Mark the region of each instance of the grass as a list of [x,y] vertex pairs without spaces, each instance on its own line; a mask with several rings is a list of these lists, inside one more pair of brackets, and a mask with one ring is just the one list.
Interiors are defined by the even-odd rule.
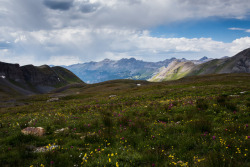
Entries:
[[[250,118],[250,74],[230,74],[226,75],[212,75],[186,78],[175,81],[156,83],[150,83],[142,81],[122,80],[110,81],[102,83],[71,88],[59,93],[32,96],[18,100],[29,104],[21,106],[0,108],[0,165],[5,167],[14,166],[106,166],[182,166],[250,166],[249,154],[250,144],[249,124]],[[29,126],[46,128],[46,136],[38,137],[30,135],[26,136],[21,133],[21,129]],[[59,96],[60,100],[55,102],[46,102],[52,96]],[[44,147],[49,149],[45,152],[34,152],[35,148]],[[63,128],[67,129],[56,134],[55,131]],[[136,86],[138,82],[142,86]]]

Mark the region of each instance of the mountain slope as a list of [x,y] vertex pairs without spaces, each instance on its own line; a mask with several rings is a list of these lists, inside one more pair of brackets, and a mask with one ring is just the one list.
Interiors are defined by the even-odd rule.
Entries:
[[186,62],[177,61],[173,61],[166,67],[161,68],[159,73],[155,75],[151,78],[148,80],[150,81],[156,82],[160,81],[173,80],[179,79],[187,75],[195,66],[195,64],[194,63],[190,61]]
[[83,83],[78,77],[68,70],[61,67],[50,67],[46,65],[41,66],[37,67],[32,65],[20,66],[17,64],[12,64],[0,62],[0,78],[1,82],[0,87],[0,94],[5,95],[18,95],[16,94],[24,95],[28,95],[38,93],[46,93],[56,88],[67,85],[73,83]]
[[235,56],[223,59],[216,59],[196,66],[188,75],[196,75],[213,74],[232,73],[250,73],[250,48],[249,48],[242,51],[235,55]]
[[218,59],[214,59],[209,61],[207,60],[210,60],[205,57],[199,60],[204,62],[205,63],[201,63],[194,61],[182,61],[178,60],[174,61],[171,63],[165,68],[161,68],[158,73],[156,73],[153,77],[148,80],[151,81],[164,81],[178,79],[187,76],[193,76],[211,74],[235,73],[250,73],[250,48],[249,48],[240,52],[234,56],[233,57],[229,57]]

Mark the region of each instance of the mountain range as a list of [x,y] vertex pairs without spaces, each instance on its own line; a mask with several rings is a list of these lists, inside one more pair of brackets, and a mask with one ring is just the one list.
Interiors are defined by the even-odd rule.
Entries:
[[156,62],[147,62],[133,58],[127,59],[125,58],[117,61],[108,59],[98,62],[88,62],[80,64],[76,64],[64,67],[71,71],[75,74],[82,80],[87,83],[97,83],[110,80],[121,79],[146,80],[155,82],[179,79],[183,77],[188,76],[210,74],[232,73],[249,72],[249,64],[250,48],[243,51],[232,57],[225,57],[218,59],[213,59],[206,57],[204,57],[198,60],[188,60],[184,58],[180,59],[173,58],[162,61]]
[[[189,60],[183,59],[178,59],[174,58],[163,60],[165,61],[153,62],[147,62],[133,58],[128,59],[124,58],[125,59],[117,60],[118,61],[107,59],[102,60],[104,61],[96,62],[89,62],[81,64],[76,64],[68,66],[62,66],[64,67],[71,71],[75,74],[82,80],[87,83],[97,83],[110,80],[119,79],[126,79],[143,80],[147,80],[149,79],[157,73],[159,72],[160,68],[165,67],[167,67],[171,62],[176,61],[185,62]],[[191,61],[195,64],[200,64],[211,60],[206,57],[204,57],[199,60],[193,60]]]
[[193,76],[211,74],[235,73],[250,73],[250,48],[249,48],[240,52],[234,56],[232,57],[226,57],[219,59],[215,59],[199,64],[195,64],[194,62],[190,61],[185,61],[175,60],[170,63],[167,67],[163,67],[159,70],[160,71],[148,80],[151,81],[162,81],[173,80],[185,77],[186,76]]
[[49,67],[48,65],[36,66],[31,65],[21,66],[18,64],[12,64],[0,62],[0,96],[11,94],[18,95],[29,95],[39,93],[46,93],[54,89],[74,83],[83,83],[77,76],[68,70],[62,67],[57,66],[55,67]]
[[18,64],[12,64],[0,62],[0,97],[6,97],[10,95],[16,96],[17,95],[29,95],[34,94],[47,93],[58,88],[64,88],[65,86],[78,84],[83,85],[86,83],[92,83],[101,82],[109,80],[120,79],[149,80],[153,82],[173,80],[189,76],[194,76],[210,74],[235,73],[250,73],[250,48],[248,48],[231,57],[226,57],[219,59],[211,59],[204,57],[199,60],[190,60],[173,58],[158,62],[146,62],[132,58],[128,59],[122,59],[117,61],[106,59],[99,62],[92,62],[67,66],[66,68],[57,66],[51,67],[47,65],[37,66],[30,65],[22,66]]

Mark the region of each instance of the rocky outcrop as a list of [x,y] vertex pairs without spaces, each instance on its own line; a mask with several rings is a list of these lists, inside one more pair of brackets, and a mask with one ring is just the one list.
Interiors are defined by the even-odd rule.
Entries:
[[42,136],[45,134],[45,129],[41,127],[28,127],[24,129],[21,131],[21,132],[26,135]]
[[38,84],[45,85],[50,85],[52,86],[60,83],[65,84],[65,79],[64,81],[61,77],[61,81],[60,78],[53,70],[53,69],[46,65],[40,66],[41,67],[36,67],[32,65],[29,65],[21,67],[21,69],[23,72],[23,73],[25,80],[33,85],[40,85]]
[[24,83],[25,81],[23,74],[23,72],[20,67],[19,64],[12,64],[1,62],[0,63],[0,76],[3,78],[8,78],[14,81]]

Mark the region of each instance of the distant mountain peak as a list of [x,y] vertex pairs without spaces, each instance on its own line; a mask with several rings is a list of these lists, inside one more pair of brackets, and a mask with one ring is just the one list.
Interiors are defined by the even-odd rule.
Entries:
[[209,58],[205,56],[200,59],[198,60],[200,61],[204,61],[208,59]]
[[131,60],[135,61],[136,59],[133,57],[128,59]]
[[106,58],[101,62],[109,62],[113,60],[110,59]]

